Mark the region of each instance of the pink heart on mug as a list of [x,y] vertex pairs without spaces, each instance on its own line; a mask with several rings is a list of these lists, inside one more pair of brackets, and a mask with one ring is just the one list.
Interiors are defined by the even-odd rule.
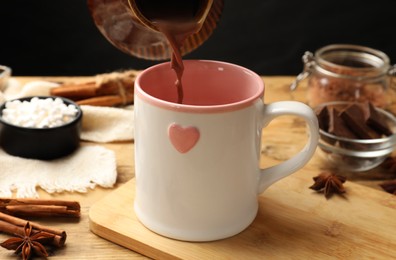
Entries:
[[196,144],[199,140],[200,136],[199,130],[195,127],[191,126],[183,127],[175,123],[174,123],[169,126],[168,131],[169,138],[172,144],[175,148],[175,149],[181,153],[186,153],[192,149]]

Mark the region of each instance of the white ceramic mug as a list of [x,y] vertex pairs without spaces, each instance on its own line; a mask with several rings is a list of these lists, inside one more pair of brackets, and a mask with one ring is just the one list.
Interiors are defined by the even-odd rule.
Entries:
[[[184,98],[183,104],[177,104],[176,77],[168,62],[148,68],[137,77],[135,84],[135,157],[136,195],[134,205],[135,212],[141,223],[154,232],[175,239],[191,241],[207,241],[220,239],[235,235],[249,226],[256,216],[258,208],[257,196],[272,184],[298,170],[306,164],[314,153],[318,140],[318,121],[312,110],[305,104],[293,101],[282,101],[267,105],[263,103],[264,84],[261,78],[253,72],[237,65],[216,61],[186,60],[183,78]],[[263,128],[275,117],[288,114],[302,117],[307,123],[309,130],[309,138],[304,148],[292,158],[275,166],[265,169],[259,168],[261,133]]]

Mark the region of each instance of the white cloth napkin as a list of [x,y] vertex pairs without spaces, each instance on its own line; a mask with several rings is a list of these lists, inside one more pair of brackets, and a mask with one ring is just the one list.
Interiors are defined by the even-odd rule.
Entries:
[[100,107],[84,105],[81,107],[83,111],[82,130],[80,138],[87,141],[102,142],[127,141],[133,139],[134,135],[133,118],[134,120],[133,105],[123,109],[111,107]]
[[37,186],[49,193],[62,192],[86,192],[90,189],[94,189],[97,184],[103,187],[113,187],[117,177],[116,166],[116,160],[114,152],[101,146],[94,145],[92,146],[83,146],[70,155],[56,160],[46,161],[22,158],[8,155],[0,148],[0,197],[11,197],[13,192],[16,192],[16,197],[38,197]]

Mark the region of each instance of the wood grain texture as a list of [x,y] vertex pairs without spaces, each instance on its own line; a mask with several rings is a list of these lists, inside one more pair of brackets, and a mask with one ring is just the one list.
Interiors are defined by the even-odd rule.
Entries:
[[[192,243],[165,238],[150,231],[140,224],[133,211],[134,188],[135,184],[134,179],[92,206],[90,211],[91,229],[94,233],[116,243],[153,258],[160,259],[250,259],[277,258],[281,259],[296,258],[301,259],[334,257],[360,259],[365,257],[369,258],[388,259],[396,254],[396,233],[389,230],[396,230],[396,204],[394,198],[379,191],[351,183],[347,184],[348,196],[344,197],[337,196],[327,201],[322,194],[317,194],[307,188],[312,174],[316,171],[315,167],[308,167],[298,173],[283,180],[272,186],[259,197],[259,212],[254,222],[243,232],[230,238],[212,242]],[[361,196],[362,191],[366,196]]]
[[[379,258],[387,256],[387,252],[395,254],[395,235],[390,231],[395,230],[396,204],[396,197],[383,192],[377,185],[384,179],[395,177],[378,168],[367,173],[357,174],[349,174],[349,181],[345,184],[347,191],[345,198],[336,196],[327,201],[322,194],[317,194],[307,188],[312,184],[312,177],[328,167],[316,153],[310,163],[296,174],[270,187],[260,198],[265,205],[259,212],[265,219],[258,228],[241,235],[246,239],[244,243],[234,246],[249,257],[258,250],[264,250],[275,259],[284,256],[285,251],[300,259],[313,258],[352,258],[358,256],[364,258]],[[78,222],[67,219],[34,219],[39,223],[64,229],[68,235],[65,248],[51,252],[51,259],[143,259],[147,257],[96,235],[89,230],[89,210],[102,204],[107,196],[111,196],[126,185],[131,185],[130,180],[134,177],[133,142],[121,142],[119,143],[99,144],[116,152],[118,178],[117,183],[113,189],[96,188],[84,194],[74,193],[49,194],[40,190],[40,197],[47,198],[78,200],[82,206],[81,218]],[[275,120],[264,130],[262,149],[262,167],[273,165],[293,156],[303,145],[306,135],[304,122],[296,118],[286,116]],[[295,76],[287,77],[264,77],[266,88],[265,103],[283,100],[296,100],[305,102],[305,88],[302,84],[296,92],[289,92],[289,86]],[[44,80],[70,82],[80,82],[92,80],[92,77],[64,78],[19,77],[18,80],[22,83],[34,80]],[[0,247],[0,259],[15,259],[15,254]],[[222,244],[215,249],[225,254],[232,249],[230,245]],[[327,244],[318,244],[318,238],[324,237]],[[132,211],[130,215],[117,217],[117,222],[133,215]],[[206,244],[197,243],[194,248],[205,248]],[[0,241],[4,241],[9,235],[0,234]],[[83,142],[82,145],[99,145],[94,143]],[[173,253],[173,247],[165,251]],[[140,246],[147,247],[143,242]],[[126,195],[132,196],[132,191]],[[130,205],[130,201],[124,203]]]

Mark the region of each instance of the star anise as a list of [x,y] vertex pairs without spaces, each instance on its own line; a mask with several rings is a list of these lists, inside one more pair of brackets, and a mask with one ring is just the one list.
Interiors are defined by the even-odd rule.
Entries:
[[325,196],[327,199],[331,197],[334,193],[340,194],[345,193],[345,190],[343,184],[346,180],[346,177],[329,172],[323,172],[316,177],[312,177],[315,183],[311,186],[309,188],[314,190],[317,191],[323,191]]
[[14,234],[18,237],[13,237],[1,243],[0,246],[1,246],[9,250],[15,250],[16,255],[17,254],[21,253],[24,260],[26,260],[30,258],[32,254],[39,256],[43,256],[47,258],[48,254],[42,243],[47,242],[52,239],[52,235],[41,231],[35,232],[32,229],[32,227],[28,221],[24,227],[24,235]]
[[380,184],[380,185],[386,192],[396,195],[396,180],[389,180],[391,181],[387,181]]

